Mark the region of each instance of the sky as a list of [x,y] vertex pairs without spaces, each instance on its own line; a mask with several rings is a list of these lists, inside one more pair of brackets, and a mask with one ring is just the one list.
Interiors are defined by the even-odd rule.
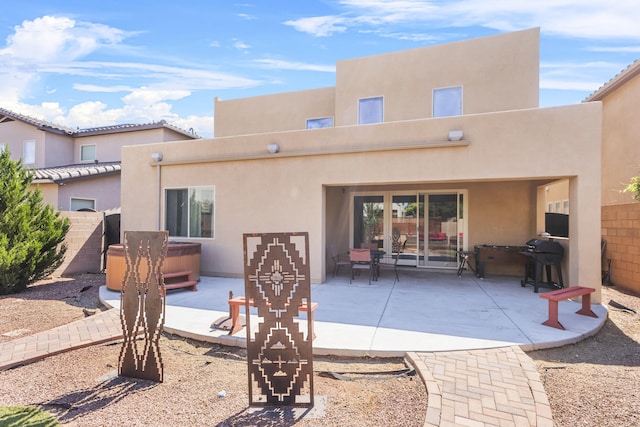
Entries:
[[443,0],[242,0],[238,2],[218,0],[148,1],[31,0],[17,3],[0,0],[3,7],[0,16],[0,107],[71,128],[88,128],[118,124],[164,121],[207,138],[213,137],[214,98],[229,99],[334,86],[336,61],[540,27],[541,34],[540,59],[540,107],[577,104],[640,57],[640,3],[636,0]]

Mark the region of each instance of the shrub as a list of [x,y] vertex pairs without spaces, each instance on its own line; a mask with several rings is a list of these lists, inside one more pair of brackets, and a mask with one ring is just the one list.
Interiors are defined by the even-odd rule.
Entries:
[[30,170],[24,168],[21,161],[11,160],[9,151],[5,149],[0,154],[0,295],[20,292],[26,289],[27,285],[45,277],[52,273],[63,262],[66,246],[63,242],[69,227],[68,219],[60,217],[59,212],[55,212],[51,206],[44,203],[39,189],[29,189],[34,177]]

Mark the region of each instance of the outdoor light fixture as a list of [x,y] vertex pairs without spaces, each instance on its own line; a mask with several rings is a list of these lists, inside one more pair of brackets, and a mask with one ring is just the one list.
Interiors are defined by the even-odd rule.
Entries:
[[274,154],[279,152],[280,151],[280,147],[278,144],[274,143],[273,144],[269,144],[267,147],[267,151],[271,154]]
[[158,162],[162,161],[163,159],[163,153],[159,152],[153,152],[151,156],[153,161]]
[[450,130],[448,134],[448,140],[451,141],[459,141],[463,138],[463,134],[464,135],[462,130]]

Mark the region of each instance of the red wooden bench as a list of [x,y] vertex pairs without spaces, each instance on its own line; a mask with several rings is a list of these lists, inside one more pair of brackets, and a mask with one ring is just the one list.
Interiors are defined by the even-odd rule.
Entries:
[[178,272],[162,273],[165,285],[165,290],[168,290],[182,288],[187,288],[193,291],[196,291],[197,281],[191,279],[192,271],[180,271]]
[[582,297],[582,308],[575,313],[592,317],[598,317],[591,309],[591,293],[595,292],[595,289],[581,286],[572,286],[574,287],[565,288],[541,294],[540,297],[549,300],[549,317],[547,321],[543,322],[543,325],[554,327],[560,329],[565,329],[562,324],[558,321],[558,302],[562,300],[566,300],[580,296]]
[[[229,302],[232,325],[230,329],[229,335],[233,335],[242,329],[243,326],[240,322],[240,307],[245,305],[246,301],[245,296],[237,296],[229,299]],[[314,340],[316,337],[314,330],[313,319],[315,310],[318,306],[318,303],[312,302],[310,312],[307,302],[303,302],[299,307],[299,311],[308,312],[308,320],[310,323],[311,334]],[[253,299],[249,299],[249,306],[254,306],[254,302]]]

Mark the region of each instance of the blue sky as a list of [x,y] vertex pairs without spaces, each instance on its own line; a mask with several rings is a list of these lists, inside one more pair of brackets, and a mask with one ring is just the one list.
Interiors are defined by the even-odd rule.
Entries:
[[163,119],[184,129],[193,129],[204,138],[213,136],[213,98],[230,99],[335,85],[335,62],[341,60],[479,37],[535,27],[541,28],[541,107],[578,103],[640,56],[640,5],[637,0],[536,0],[462,0],[440,1],[414,0],[288,0],[258,1],[184,0],[180,2],[138,0],[97,2],[82,0],[31,0],[4,6],[0,15],[0,107],[71,127],[83,128],[123,123],[147,123]]

